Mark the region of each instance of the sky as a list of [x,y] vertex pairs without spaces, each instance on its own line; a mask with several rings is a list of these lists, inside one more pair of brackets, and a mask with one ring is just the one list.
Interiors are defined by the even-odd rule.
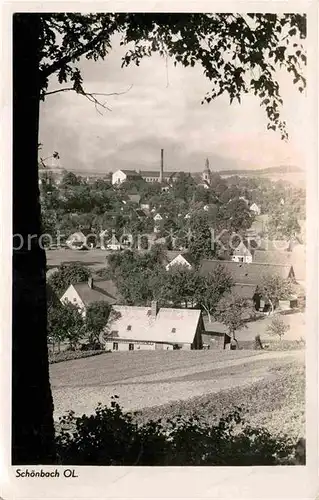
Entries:
[[[100,98],[105,99],[110,110],[103,110],[102,115],[97,112],[94,105],[84,97],[72,92],[63,92],[47,96],[40,109],[40,141],[43,145],[41,157],[49,156],[56,150],[60,156],[59,165],[68,170],[83,172],[113,172],[120,168],[139,169],[158,169],[160,162],[160,149],[164,148],[164,166],[166,170],[191,172],[203,170],[208,157],[212,171],[241,168],[255,169],[283,165],[295,165],[304,169],[305,157],[305,98],[291,82],[289,74],[277,74],[284,103],[282,115],[288,124],[289,142],[282,141],[279,133],[267,130],[267,119],[257,97],[250,95],[244,96],[241,104],[229,104],[229,98],[222,96],[208,104],[201,104],[201,100],[210,88],[209,82],[203,74],[201,66],[191,68],[175,67],[171,61],[155,55],[142,61],[140,67],[132,66],[121,68],[121,58],[124,52],[115,39],[113,48],[104,61],[92,62],[85,59],[80,62],[86,92],[117,93],[121,94]],[[61,88],[57,82],[51,80],[49,90]]]

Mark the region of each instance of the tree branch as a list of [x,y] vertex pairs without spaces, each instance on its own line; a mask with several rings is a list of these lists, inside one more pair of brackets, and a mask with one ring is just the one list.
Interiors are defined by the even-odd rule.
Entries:
[[61,68],[65,65],[77,59],[86,53],[95,48],[96,44],[100,42],[106,34],[108,34],[109,27],[105,26],[98,35],[85,45],[82,45],[79,49],[74,51],[73,54],[64,56],[50,65],[44,68],[40,72],[41,76],[44,80]]
[[56,94],[60,92],[71,91],[75,91],[77,94],[82,95],[87,98],[90,102],[94,103],[96,109],[99,114],[102,114],[98,108],[100,107],[109,111],[113,110],[107,106],[105,102],[103,103],[96,97],[105,96],[116,96],[126,94],[133,86],[132,84],[127,90],[122,92],[104,93],[90,93],[83,90],[77,89],[73,87],[67,87],[59,89],[56,89],[52,91],[46,92],[42,95],[46,96]]
[[[122,92],[102,93],[94,93],[96,92],[91,93],[83,92],[86,94],[97,96],[107,96],[122,95],[127,93],[133,86],[134,85],[130,85],[130,87],[126,90]],[[77,91],[72,87],[65,87],[67,88],[57,89],[56,89],[52,91],[46,92],[42,95],[46,96],[54,94],[61,92],[68,91],[75,91],[80,94],[84,94],[81,92]]]

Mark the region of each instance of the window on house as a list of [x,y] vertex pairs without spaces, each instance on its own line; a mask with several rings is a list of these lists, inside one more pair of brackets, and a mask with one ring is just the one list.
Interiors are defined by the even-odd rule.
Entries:
[[176,329],[174,326],[171,331],[172,333],[176,333]]
[[134,350],[134,344],[133,343],[129,343],[129,350]]
[[128,325],[127,328],[128,331],[131,331],[132,327],[131,325]]
[[116,351],[118,350],[118,343],[117,342],[113,342],[113,350]]

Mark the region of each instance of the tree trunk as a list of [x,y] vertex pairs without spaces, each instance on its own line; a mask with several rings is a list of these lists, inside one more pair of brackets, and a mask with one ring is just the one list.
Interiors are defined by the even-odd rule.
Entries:
[[13,19],[13,233],[19,235],[14,240],[13,261],[12,389],[12,464],[42,464],[51,463],[55,460],[54,444],[53,405],[49,381],[49,371],[46,326],[46,259],[44,250],[40,248],[38,237],[41,231],[38,180],[38,135],[39,113],[39,58],[40,16],[36,14],[14,14]]
[[271,305],[271,310],[270,314],[273,315],[274,313],[274,306],[273,302],[269,299],[270,307]]

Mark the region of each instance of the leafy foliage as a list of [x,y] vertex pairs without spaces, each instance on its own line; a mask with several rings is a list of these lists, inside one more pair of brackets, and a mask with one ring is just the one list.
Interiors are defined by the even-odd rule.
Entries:
[[232,295],[221,299],[217,307],[216,314],[217,319],[222,323],[228,328],[229,334],[232,338],[235,338],[235,332],[245,327],[247,327],[246,323],[247,319],[251,313],[251,306],[247,300],[233,294]]
[[228,292],[230,292],[233,285],[233,281],[230,275],[225,270],[224,266],[220,265],[212,272],[205,276],[201,276],[201,282],[195,291],[195,295],[197,302],[208,314],[209,321],[211,321],[211,316],[214,316],[217,310],[218,304],[222,297]]
[[286,324],[280,317],[276,316],[272,319],[272,322],[268,325],[267,332],[268,333],[275,336],[278,335],[281,341],[282,338],[289,329],[290,325]]
[[268,224],[269,235],[274,239],[278,239],[282,238],[288,241],[290,239],[294,237],[299,234],[301,229],[298,220],[298,218],[294,210],[286,206],[279,205],[271,210],[269,219]]
[[85,324],[82,312],[78,306],[68,301],[63,304],[60,302],[48,307],[48,325],[47,330],[49,339],[50,339],[59,346],[61,341],[68,341],[71,349],[74,350],[78,347],[78,343],[85,333]]
[[221,297],[230,290],[233,284],[231,278],[222,265],[218,267],[215,271],[207,276],[201,276],[198,270],[193,265],[190,269],[185,265],[171,265],[167,271],[165,267],[165,251],[158,246],[154,246],[151,251],[142,255],[135,252],[128,251],[110,256],[108,272],[116,284],[127,304],[142,305],[148,304],[153,300],[157,300],[161,306],[174,307],[200,307],[210,315],[214,312]]
[[197,305],[196,296],[196,291],[200,285],[201,280],[197,271],[193,269],[190,269],[184,265],[175,265],[170,267],[168,271],[164,270],[165,274],[163,277],[162,300],[166,299],[168,303],[176,307],[193,307]]
[[99,336],[100,334],[105,328],[110,315],[111,307],[107,302],[101,301],[99,302],[93,302],[87,307],[85,321],[86,332],[89,334],[89,344],[98,344]]
[[140,425],[135,422],[132,414],[123,412],[117,400],[117,396],[113,396],[110,407],[99,405],[92,416],[76,417],[72,411],[60,419],[59,431],[56,437],[59,463],[66,465],[150,465],[181,466],[212,465],[218,466],[251,465],[271,465],[291,463],[294,449],[293,444],[287,437],[274,437],[265,429],[252,427],[244,423],[243,416],[240,407],[222,417],[213,425],[200,420],[196,415],[188,417],[179,416],[167,421],[164,426],[160,420],[152,420]]
[[57,295],[61,297],[61,296],[66,290],[70,284],[75,284],[79,282],[87,281],[91,274],[88,268],[81,264],[74,262],[76,263],[65,264],[61,264],[55,273],[54,273],[49,277],[48,282]]
[[287,299],[292,292],[292,285],[291,280],[285,279],[278,275],[263,275],[261,281],[261,282],[258,288],[262,296],[263,296],[270,302],[272,314],[279,300]]
[[213,237],[212,228],[210,223],[209,216],[205,213],[200,212],[196,212],[191,215],[190,223],[189,227],[190,233],[188,250],[197,264],[203,258],[214,258],[216,253],[216,249],[212,241]]

